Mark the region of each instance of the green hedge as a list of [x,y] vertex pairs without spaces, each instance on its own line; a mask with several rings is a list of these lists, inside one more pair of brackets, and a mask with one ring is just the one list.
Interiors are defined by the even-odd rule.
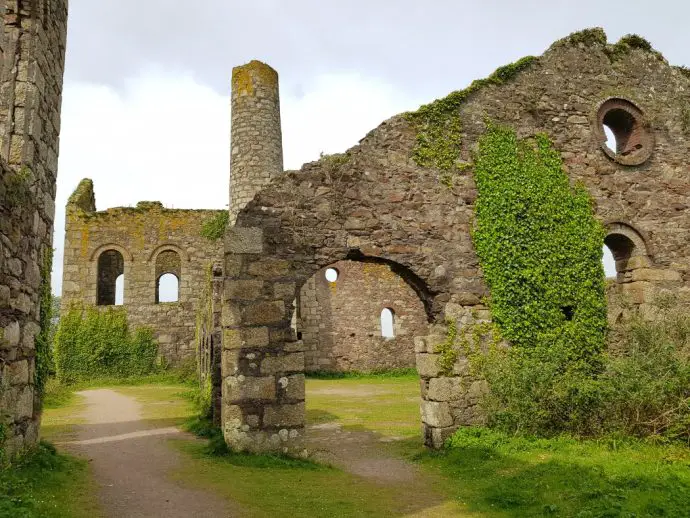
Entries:
[[55,338],[55,359],[57,375],[61,382],[71,382],[101,377],[123,377],[144,375],[153,372],[156,367],[157,347],[150,329],[140,328],[132,332],[128,327],[125,308],[98,308],[92,307],[84,308],[74,307],[62,316]]

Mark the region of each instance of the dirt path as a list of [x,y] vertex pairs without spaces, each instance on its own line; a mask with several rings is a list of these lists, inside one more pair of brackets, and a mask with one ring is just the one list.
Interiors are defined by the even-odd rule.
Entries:
[[186,488],[169,479],[168,475],[178,464],[180,454],[165,445],[165,438],[173,436],[182,437],[186,436],[176,428],[166,427],[157,428],[154,423],[143,421],[141,415],[141,405],[133,399],[111,390],[101,389],[77,393],[86,399],[87,407],[82,417],[86,424],[77,427],[77,440],[63,443],[68,449],[91,460],[94,475],[100,487],[99,500],[106,516],[114,518],[178,518],[197,517],[220,518],[233,516],[225,501],[210,493]]

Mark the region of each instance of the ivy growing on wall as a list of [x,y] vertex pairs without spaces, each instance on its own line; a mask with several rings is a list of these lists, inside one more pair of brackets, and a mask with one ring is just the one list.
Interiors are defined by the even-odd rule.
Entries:
[[61,382],[69,383],[80,380],[102,377],[124,377],[149,374],[155,370],[157,349],[151,330],[147,328],[139,328],[133,332],[128,328],[126,312],[124,308],[109,307],[105,309],[98,309],[94,307],[83,308],[75,306],[62,316],[55,337],[55,359],[57,375]]
[[498,326],[502,335],[516,348],[537,351],[565,363],[579,362],[586,368],[595,367],[604,344],[607,325],[603,267],[601,257],[605,234],[602,226],[594,217],[590,197],[582,185],[571,187],[558,153],[544,134],[528,140],[519,140],[512,129],[491,125],[480,141],[476,160],[475,175],[478,191],[476,206],[476,224],[473,239],[483,272],[491,294],[489,302],[493,320]]
[[215,216],[202,224],[201,236],[212,241],[215,241],[222,238],[226,230],[229,223],[229,211],[221,211]]
[[449,183],[449,174],[464,167],[459,161],[462,139],[462,124],[460,114],[460,106],[472,94],[489,85],[500,85],[510,80],[521,71],[531,66],[538,58],[531,56],[526,56],[515,62],[499,68],[488,77],[473,81],[466,89],[453,92],[446,97],[420,107],[417,111],[406,114],[407,120],[412,123],[417,132],[413,158],[419,166],[439,169],[442,173],[440,180],[444,183]]

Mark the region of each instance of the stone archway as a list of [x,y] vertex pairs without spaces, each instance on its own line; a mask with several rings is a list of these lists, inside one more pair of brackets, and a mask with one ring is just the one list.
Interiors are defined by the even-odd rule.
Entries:
[[310,277],[326,266],[348,258],[389,264],[417,293],[427,309],[430,322],[434,319],[432,311],[434,295],[425,281],[410,268],[386,257],[367,257],[357,250],[344,248],[336,249],[327,247],[329,232],[314,232],[310,246],[297,248],[293,240],[289,246],[276,240],[290,229],[283,228],[279,233],[268,221],[265,227],[234,227],[226,235],[226,273],[223,315],[222,391],[223,395],[222,418],[225,440],[235,449],[253,451],[300,451],[303,447],[305,416],[305,366],[304,343],[298,339],[291,325],[294,303],[300,289]]

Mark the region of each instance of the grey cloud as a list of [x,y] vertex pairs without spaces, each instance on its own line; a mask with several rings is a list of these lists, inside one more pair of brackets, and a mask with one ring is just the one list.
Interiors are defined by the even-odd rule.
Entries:
[[687,63],[690,34],[683,28],[690,13],[690,4],[677,1],[638,2],[634,0],[580,0],[531,0],[519,2],[511,0],[359,0],[337,1],[317,0],[194,0],[71,0],[67,80],[96,82],[121,87],[123,79],[151,66],[184,71],[221,93],[227,93],[231,68],[256,57],[269,63],[280,72],[283,87],[299,93],[318,73],[355,72],[383,80],[418,98],[435,98],[526,54],[539,54],[553,41],[583,27],[603,25],[612,41],[631,31],[645,36],[674,64]]

